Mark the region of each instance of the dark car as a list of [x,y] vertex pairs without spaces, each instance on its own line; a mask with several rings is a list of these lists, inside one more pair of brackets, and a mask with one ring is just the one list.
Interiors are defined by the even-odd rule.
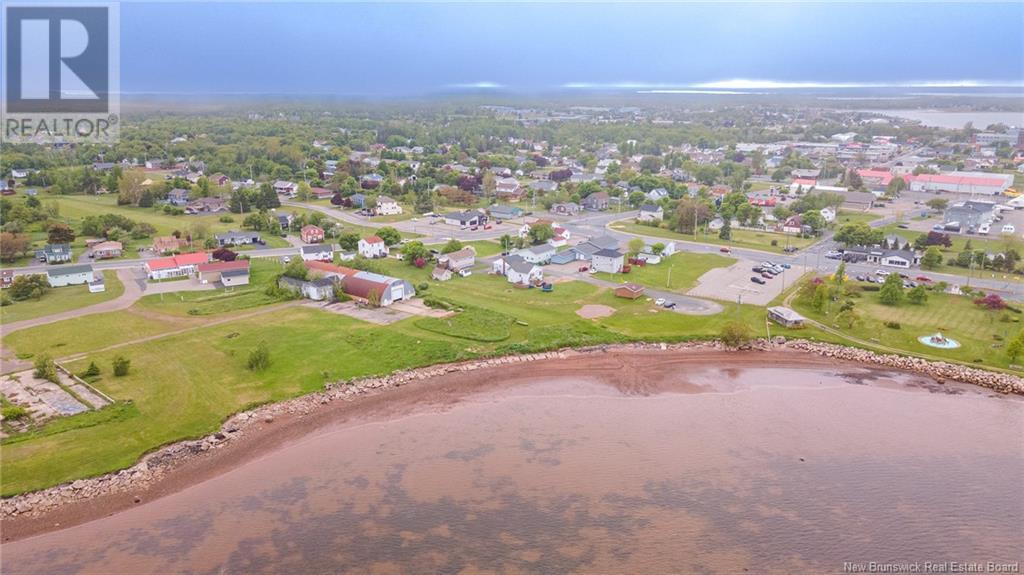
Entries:
[[757,273],[761,273],[764,271],[762,267],[760,266],[756,266],[752,268],[752,272]]
[[677,306],[675,302],[668,301],[663,304],[663,307],[667,309],[673,309]]
[[766,282],[763,278],[756,276],[751,276],[750,281],[754,283],[763,285],[767,283]]
[[855,279],[858,281],[862,281],[862,283],[866,279],[864,275],[857,275]]
[[786,253],[793,253],[800,249],[794,246],[788,246],[782,250]]

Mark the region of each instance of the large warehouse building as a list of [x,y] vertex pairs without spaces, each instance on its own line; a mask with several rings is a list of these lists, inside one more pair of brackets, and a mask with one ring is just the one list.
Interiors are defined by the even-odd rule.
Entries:
[[921,192],[948,192],[965,194],[999,195],[1012,186],[1013,180],[1013,174],[1000,174],[980,172],[963,172],[956,171],[940,174],[922,174],[909,177],[910,190]]

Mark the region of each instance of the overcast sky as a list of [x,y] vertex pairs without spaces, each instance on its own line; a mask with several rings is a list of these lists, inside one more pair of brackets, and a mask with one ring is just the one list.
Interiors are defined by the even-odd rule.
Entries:
[[1020,84],[1024,77],[1024,4],[763,3],[673,4],[658,3],[548,4],[393,3],[375,4],[335,3],[306,4],[257,2],[145,4],[121,3],[121,83],[124,92],[267,93],[395,95],[423,95],[463,86],[494,85],[517,91],[548,91],[571,85],[690,86],[738,79],[783,82],[895,84],[970,81]]

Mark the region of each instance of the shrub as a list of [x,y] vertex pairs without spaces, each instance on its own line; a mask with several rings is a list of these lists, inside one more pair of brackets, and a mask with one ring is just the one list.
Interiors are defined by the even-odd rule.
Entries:
[[429,286],[430,285],[426,282],[422,282],[416,286],[416,288],[419,292],[423,292],[428,290]]
[[0,412],[5,420],[19,420],[28,417],[29,413],[24,407],[13,405],[4,406]]
[[101,372],[99,367],[94,362],[90,362],[88,368],[82,372],[81,371],[80,377],[87,378],[99,376]]
[[777,246],[778,246],[778,240],[776,239],[772,239],[770,243],[770,245],[774,247]]
[[752,334],[750,328],[744,323],[737,321],[730,321],[721,327],[720,335],[720,339],[727,345],[731,347],[736,347],[748,341],[752,338]]
[[1000,310],[1006,308],[1007,306],[1004,300],[998,294],[991,294],[975,299],[973,303],[981,307],[991,310]]
[[229,215],[223,215],[219,217],[219,222],[224,223],[232,223],[235,221],[233,217]]
[[58,375],[55,363],[48,355],[41,355],[35,360],[34,365],[35,368],[33,374],[37,378],[47,380],[55,383],[59,383]]
[[264,371],[270,364],[270,358],[269,349],[265,341],[260,341],[254,349],[250,352],[247,363],[248,370],[256,371]]
[[899,322],[893,321],[888,321],[884,322],[885,327],[892,329],[901,329],[901,325]]
[[113,371],[114,376],[121,377],[127,375],[130,369],[130,360],[121,355],[117,355],[112,361]]

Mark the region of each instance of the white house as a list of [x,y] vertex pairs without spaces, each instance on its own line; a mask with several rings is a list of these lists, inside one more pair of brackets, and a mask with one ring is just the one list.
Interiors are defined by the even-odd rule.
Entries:
[[470,245],[457,251],[442,255],[438,257],[438,265],[455,271],[459,271],[473,267],[475,263],[476,249]]
[[46,270],[47,278],[51,287],[61,287],[71,285],[91,284],[95,279],[93,269],[91,265],[85,264],[81,265],[64,266]]
[[359,240],[358,245],[358,254],[364,257],[371,258],[378,258],[387,257],[389,253],[389,249],[383,239],[378,236],[374,235]]
[[600,272],[615,273],[620,273],[624,265],[624,254],[616,249],[601,249],[593,254],[591,261],[592,261],[593,269]]
[[492,265],[492,272],[497,274],[504,275],[510,283],[526,285],[543,280],[543,269],[538,265],[528,262],[519,255],[514,254],[497,259]]
[[669,196],[669,192],[664,188],[657,188],[652,190],[646,194],[647,199],[652,202],[656,202],[664,198]]
[[387,196],[382,196],[377,197],[376,209],[375,211],[377,215],[398,215],[403,213],[402,208],[397,201]]
[[649,204],[645,204],[640,207],[637,217],[638,221],[661,221],[664,217],[664,213],[663,208],[659,205]]
[[295,183],[287,181],[276,181],[273,185],[275,192],[290,197],[294,197],[297,195],[298,185]]
[[311,244],[309,245],[303,245],[300,249],[301,256],[304,261],[319,261],[328,262],[333,261],[333,251],[330,245],[326,244]]
[[837,213],[833,208],[829,207],[825,207],[820,210],[820,214],[826,223],[831,223],[835,221]]
[[549,262],[556,252],[555,246],[548,243],[543,244],[537,245],[522,249],[515,253],[520,256],[527,262],[535,264],[545,264]]

